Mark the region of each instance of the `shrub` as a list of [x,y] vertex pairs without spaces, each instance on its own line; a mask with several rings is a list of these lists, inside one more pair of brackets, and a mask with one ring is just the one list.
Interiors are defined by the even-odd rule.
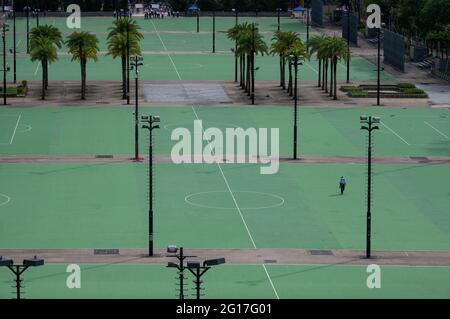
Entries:
[[342,86],[341,85],[340,90],[344,92],[357,91],[362,91],[362,88],[358,86]]
[[399,88],[406,89],[415,88],[415,85],[414,85],[410,83],[400,83],[397,85]]
[[406,89],[405,93],[410,94],[422,94],[426,93],[421,89],[417,88],[408,88],[410,89]]
[[368,96],[368,92],[366,91],[361,91],[363,90],[359,91],[355,90],[356,91],[350,91],[349,94],[351,97],[366,97]]

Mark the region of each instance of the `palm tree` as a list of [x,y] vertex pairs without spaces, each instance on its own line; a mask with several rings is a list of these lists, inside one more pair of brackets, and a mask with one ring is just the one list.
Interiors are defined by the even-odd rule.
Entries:
[[[287,32],[276,32],[274,38],[271,40],[274,41],[271,46],[271,53],[276,54],[280,56],[280,85],[286,90],[285,80],[286,64],[289,59],[287,52],[288,51],[299,42],[301,41],[296,32],[289,31]],[[289,64],[289,73],[288,92],[292,95],[292,88],[293,84],[292,79],[292,69]]]
[[122,88],[123,94],[122,98],[126,99],[126,67],[127,59],[129,59],[128,55],[140,55],[141,51],[139,43],[144,37],[139,31],[140,27],[135,20],[128,18],[113,21],[114,26],[109,28],[109,33],[107,39],[108,48],[109,54],[115,58],[120,57],[122,64]]
[[334,91],[333,98],[335,100],[337,100],[337,67],[338,61],[342,60],[342,59],[346,60],[348,56],[347,45],[344,39],[335,36],[328,39],[328,43],[329,57],[330,57],[332,73],[332,83],[334,84],[334,88],[330,88],[330,97],[332,91]]
[[[318,35],[312,37],[309,41],[309,53],[311,57],[314,53],[318,53],[319,48],[325,39],[325,35],[321,34],[320,36]],[[318,69],[318,87],[321,87],[321,83],[322,65],[322,61],[323,60],[318,57],[317,59],[319,64]]]
[[89,32],[74,32],[70,35],[68,37],[66,42],[68,46],[70,55],[72,53],[72,61],[76,60],[80,61],[81,71],[81,99],[85,100],[86,86],[86,66],[89,59],[97,61],[97,55],[99,50],[98,45],[98,40],[96,35],[88,33]]
[[47,87],[46,88],[48,76],[48,63],[52,63],[58,59],[57,50],[55,46],[53,41],[47,37],[42,36],[38,37],[33,37],[33,44],[30,51],[31,61],[40,61],[42,68],[42,100],[45,100],[45,96]]
[[[34,46],[38,45],[37,42],[43,42],[40,40],[44,37],[48,39],[53,46],[54,44],[57,48],[61,49],[63,44],[63,40],[62,35],[58,28],[54,27],[55,26],[44,24],[46,25],[41,25],[33,28],[30,32],[30,51],[32,51]],[[48,87],[48,71],[44,79],[43,77],[44,84],[46,90]]]

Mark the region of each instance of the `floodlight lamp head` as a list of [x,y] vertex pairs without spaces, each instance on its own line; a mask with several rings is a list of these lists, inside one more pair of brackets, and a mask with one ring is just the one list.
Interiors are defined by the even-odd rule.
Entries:
[[361,126],[361,130],[368,130],[368,127],[364,126]]
[[145,129],[149,129],[151,128],[147,125],[143,125],[142,128]]
[[372,119],[372,123],[380,123],[380,117],[373,117]]
[[152,125],[152,130],[155,129],[160,129],[160,126],[158,125],[154,125],[153,127]]
[[362,122],[366,122],[368,118],[366,117],[368,116],[363,115],[361,116],[360,117],[360,121]]
[[379,130],[379,126],[377,125],[371,128],[374,130]]
[[144,120],[149,120],[149,116],[142,116],[141,119]]
[[176,254],[178,251],[178,247],[175,245],[169,245],[167,248],[167,253],[169,253]]
[[168,262],[167,267],[170,268],[178,268],[178,265],[176,263],[172,262]]
[[196,261],[188,261],[187,264],[187,268],[193,269],[197,269],[200,268],[200,262]]
[[214,259],[206,260],[203,262],[203,266],[210,266],[224,264],[225,262],[225,258],[217,258],[219,259]]
[[160,122],[160,116],[152,116],[152,121],[155,122]]
[[4,259],[1,255],[0,258],[0,267],[2,266],[9,267],[7,266],[11,266],[13,265],[13,261],[10,259]]

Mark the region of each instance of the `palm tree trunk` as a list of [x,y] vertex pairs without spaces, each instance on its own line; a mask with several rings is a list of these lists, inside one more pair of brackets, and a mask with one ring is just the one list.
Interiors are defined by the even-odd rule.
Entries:
[[127,95],[126,88],[126,55],[122,55],[121,59],[122,65],[122,99],[126,99],[127,98],[126,93]]
[[286,83],[285,79],[286,75],[285,72],[286,74],[286,62],[284,58],[283,59],[282,76],[282,87],[284,91],[286,88]]
[[322,86],[321,85],[321,73],[322,65],[322,61],[323,60],[319,59],[319,63],[318,76],[318,87]]
[[334,100],[337,100],[337,62],[336,60],[334,67]]
[[292,96],[292,90],[293,92],[292,87],[292,65],[293,64],[289,63],[289,77],[288,90],[289,96]]
[[250,55],[247,55],[247,71],[246,82],[246,86],[245,88],[248,95],[250,95],[250,91],[251,75],[251,59]]
[[46,82],[46,62],[44,59],[42,62],[41,60],[42,68],[42,94],[41,99],[44,100],[45,100]]
[[324,58],[322,61],[322,81],[321,86],[322,90],[324,90],[325,82],[325,76],[326,62]]
[[245,57],[241,55],[240,57],[241,65],[241,69],[240,73],[241,77],[241,84],[240,84],[242,89],[244,89],[245,85]]
[[329,63],[328,59],[326,59],[325,66],[325,93],[328,93],[328,67]]
[[330,59],[330,97],[334,96],[333,95],[333,86],[334,88],[333,84],[334,76],[333,78],[334,65],[334,61]]
[[82,93],[81,99],[84,100],[85,100],[86,88],[86,67],[87,61],[84,59],[82,59],[81,62],[81,68],[82,86],[82,90],[81,95]]
[[49,83],[48,76],[48,60],[46,60],[45,63],[46,72],[45,75],[45,88],[47,91],[48,87],[48,81]]
[[280,59],[279,63],[280,67],[280,87],[283,87],[283,61],[281,53],[280,55]]

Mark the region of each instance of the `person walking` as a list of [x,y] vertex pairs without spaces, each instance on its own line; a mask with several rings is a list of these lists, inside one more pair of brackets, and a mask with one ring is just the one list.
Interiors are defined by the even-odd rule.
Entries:
[[343,194],[346,186],[346,181],[344,177],[342,175],[339,182],[339,187],[341,192],[341,196]]

